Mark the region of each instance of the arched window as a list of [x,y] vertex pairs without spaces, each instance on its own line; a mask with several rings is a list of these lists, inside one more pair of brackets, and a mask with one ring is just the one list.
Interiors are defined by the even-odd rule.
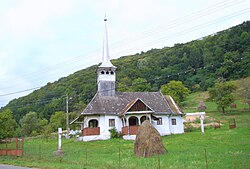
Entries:
[[106,74],[109,74],[109,71],[106,71]]
[[142,116],[140,119],[141,125],[145,120],[149,120],[149,117],[147,116]]
[[89,127],[91,128],[98,127],[98,121],[99,120],[93,119],[89,121]]
[[102,71],[101,70],[101,74],[104,74],[106,72]]
[[114,73],[113,71],[110,72],[112,76]]
[[134,116],[133,116],[129,118],[129,126],[139,125],[138,118]]

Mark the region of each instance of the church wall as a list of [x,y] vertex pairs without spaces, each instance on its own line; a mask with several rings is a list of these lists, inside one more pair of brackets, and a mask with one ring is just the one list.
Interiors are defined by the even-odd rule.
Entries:
[[[116,128],[119,133],[121,130],[121,124],[122,124],[121,120],[118,116],[112,115],[101,115],[100,118],[100,138],[103,139],[108,139],[110,138],[110,134],[109,129],[113,128],[114,127]],[[113,119],[115,120],[115,126],[109,126],[110,121],[108,120]]]
[[[121,132],[122,125],[122,121],[121,120],[118,116],[114,115],[106,115],[105,118],[105,122],[107,130],[108,130],[114,127],[116,128],[118,132]],[[115,126],[109,126],[109,119],[114,119],[115,121]]]
[[85,116],[84,119],[83,128],[85,128],[90,127],[88,125],[90,120],[94,119],[98,120],[98,127],[100,127],[100,116],[94,115],[90,116]]
[[112,74],[99,74],[98,77],[97,81],[114,81],[115,82],[116,81],[116,77],[115,74],[111,75]]
[[107,127],[108,125],[106,123],[106,118],[105,120],[106,116],[105,115],[101,115],[100,118],[100,138],[103,139],[109,139],[110,137],[109,131],[108,131]]
[[162,135],[168,135],[172,134],[170,132],[169,121],[169,117],[167,116],[157,116],[155,117],[162,118],[162,125],[157,125],[157,121],[153,120],[152,121],[153,126],[157,129],[160,134],[160,135],[164,136]]
[[[172,116],[172,118],[171,116],[169,120],[170,128],[170,132],[173,134],[179,134],[184,133],[184,131],[183,118],[180,116]],[[176,123],[176,125],[173,125],[173,123],[172,119],[175,119]]]
[[105,96],[114,96],[115,94],[115,81],[99,81],[98,84],[98,90],[100,94],[100,95]]

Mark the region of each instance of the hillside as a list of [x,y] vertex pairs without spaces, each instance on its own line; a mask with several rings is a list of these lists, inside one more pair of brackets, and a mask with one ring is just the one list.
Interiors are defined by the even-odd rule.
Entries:
[[[183,44],[176,44],[172,47],[166,47],[162,49],[154,49],[138,54],[128,56],[124,56],[118,59],[112,61],[113,65],[117,66],[117,90],[122,91],[155,91],[159,90],[160,86],[167,83],[171,80],[180,80],[192,91],[203,91],[212,86],[217,78],[223,78],[227,80],[233,80],[250,76],[250,20],[239,25],[206,37]],[[72,98],[69,102],[69,111],[80,112],[90,100],[96,92],[96,69],[98,65],[94,65],[90,67],[76,72],[53,83],[50,83],[26,96],[13,100],[0,110],[9,109],[13,112],[14,118],[18,121],[28,112],[33,111],[37,112],[39,117],[49,119],[52,114],[56,111],[65,111],[65,99],[67,94]]]
[[[185,113],[197,112],[198,111],[197,108],[199,104],[200,101],[203,100],[207,108],[205,111],[208,112],[216,112],[218,111],[217,106],[215,102],[209,99],[209,92],[207,91],[197,91],[199,92],[194,92],[190,94],[184,102],[182,102],[182,108]],[[237,88],[235,92],[233,92],[233,97],[234,95],[236,107],[234,108],[228,107],[226,111],[229,112],[234,111],[238,110],[237,111],[249,110],[249,103],[247,103],[247,101],[249,98],[250,90],[249,92],[250,81],[250,77],[249,77],[241,79],[232,81],[231,81]]]

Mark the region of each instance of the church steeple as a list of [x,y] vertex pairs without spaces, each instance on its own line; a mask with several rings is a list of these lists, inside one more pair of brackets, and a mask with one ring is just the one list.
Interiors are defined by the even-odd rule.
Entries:
[[104,35],[103,43],[103,47],[102,60],[102,64],[98,67],[114,67],[113,65],[110,61],[109,51],[108,42],[107,26],[106,23],[107,21],[106,14],[104,20],[105,24]]
[[107,22],[106,15],[104,19],[105,23],[103,45],[102,62],[100,66],[98,67],[97,72],[97,76],[98,92],[100,95],[101,96],[114,96],[115,94],[115,87],[116,77],[115,72],[116,68],[110,61],[109,51],[108,42],[108,38],[106,22]]

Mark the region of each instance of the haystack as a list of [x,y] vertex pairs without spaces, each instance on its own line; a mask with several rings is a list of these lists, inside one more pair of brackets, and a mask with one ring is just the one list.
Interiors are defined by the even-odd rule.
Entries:
[[199,103],[199,104],[197,108],[199,110],[203,110],[207,109],[207,108],[203,100],[202,99]]
[[134,151],[135,155],[143,157],[149,157],[154,155],[163,154],[167,152],[167,151],[162,142],[162,139],[159,133],[152,125],[148,120],[145,120],[139,128],[137,133],[134,145]]

